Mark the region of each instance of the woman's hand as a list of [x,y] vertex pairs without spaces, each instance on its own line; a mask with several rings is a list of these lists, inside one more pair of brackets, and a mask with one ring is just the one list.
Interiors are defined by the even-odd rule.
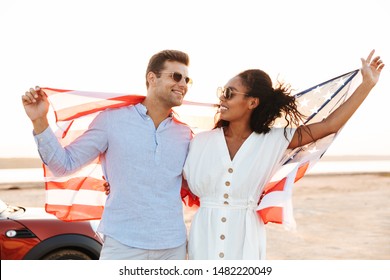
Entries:
[[103,185],[105,192],[106,195],[109,195],[110,193],[110,186],[108,182],[104,182]]
[[376,56],[376,57],[372,59],[373,56],[376,50],[372,50],[366,59],[361,58],[362,63],[361,74],[362,72],[363,82],[364,83],[372,87],[374,87],[378,81],[379,79],[380,74],[385,65],[381,59],[380,60],[380,56]]

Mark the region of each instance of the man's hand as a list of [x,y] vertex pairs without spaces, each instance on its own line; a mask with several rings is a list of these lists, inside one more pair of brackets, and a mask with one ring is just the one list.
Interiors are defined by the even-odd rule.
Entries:
[[26,113],[32,122],[34,127],[34,131],[37,135],[42,132],[49,126],[47,118],[47,114],[49,109],[49,102],[45,93],[37,86],[35,89],[31,88],[27,91],[25,93],[22,97],[22,102]]

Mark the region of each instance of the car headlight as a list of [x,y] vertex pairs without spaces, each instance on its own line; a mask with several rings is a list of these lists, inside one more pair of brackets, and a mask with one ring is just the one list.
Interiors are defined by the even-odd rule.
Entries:
[[14,230],[8,230],[5,235],[10,238],[15,237],[17,234],[18,233]]
[[34,233],[27,229],[15,230],[11,229],[13,230],[7,230],[5,234],[7,237],[12,238],[33,238],[37,236]]

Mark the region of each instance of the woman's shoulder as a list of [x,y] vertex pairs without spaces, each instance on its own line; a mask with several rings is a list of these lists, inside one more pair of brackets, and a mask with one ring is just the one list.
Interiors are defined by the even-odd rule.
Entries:
[[193,140],[191,141],[198,142],[202,141],[207,141],[215,137],[217,137],[217,135],[219,135],[221,128],[215,128],[215,129],[203,131],[199,132],[195,134]]
[[291,139],[293,136],[295,132],[296,128],[286,127],[288,128],[282,127],[272,127],[269,133],[265,134],[264,137],[270,139],[272,139],[272,141],[276,141],[278,139],[286,139],[287,141],[291,141]]

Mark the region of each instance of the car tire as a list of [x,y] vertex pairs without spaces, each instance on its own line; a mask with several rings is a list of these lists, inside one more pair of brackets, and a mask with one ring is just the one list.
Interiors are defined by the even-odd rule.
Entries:
[[63,249],[50,253],[41,259],[46,260],[91,260],[92,258],[88,255],[83,252],[77,250],[71,249]]

